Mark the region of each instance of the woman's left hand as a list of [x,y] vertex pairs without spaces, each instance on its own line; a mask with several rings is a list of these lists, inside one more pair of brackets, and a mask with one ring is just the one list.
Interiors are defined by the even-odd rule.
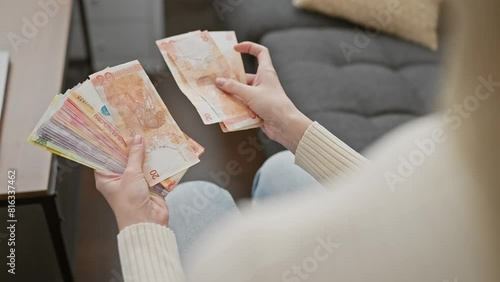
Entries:
[[97,188],[105,198],[111,207],[115,215],[120,231],[126,227],[134,224],[148,222],[168,226],[168,209],[164,198],[149,193],[149,187],[143,174],[142,166],[144,158],[144,144],[141,136],[135,136],[130,149],[127,167],[122,175],[98,171],[95,171],[95,179]]

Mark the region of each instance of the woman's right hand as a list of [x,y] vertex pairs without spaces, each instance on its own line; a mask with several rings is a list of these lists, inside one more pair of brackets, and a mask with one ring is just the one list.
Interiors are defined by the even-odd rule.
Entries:
[[265,134],[274,141],[278,142],[295,154],[299,142],[312,121],[299,111],[287,96],[281,85],[275,70],[274,69],[268,49],[261,45],[250,42],[243,42],[235,46],[235,50],[241,53],[246,53],[257,57],[259,65],[256,74],[247,74],[247,85],[232,79],[222,78],[216,78],[216,85],[222,90],[227,93],[235,96],[242,100],[252,110],[263,119],[264,123],[262,127]]

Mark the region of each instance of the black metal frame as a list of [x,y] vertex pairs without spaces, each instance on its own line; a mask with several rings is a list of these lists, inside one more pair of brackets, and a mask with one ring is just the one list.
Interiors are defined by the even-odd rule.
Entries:
[[93,67],[93,55],[90,43],[90,36],[86,14],[85,6],[84,4],[84,0],[78,0],[81,22],[82,26],[84,43],[87,55],[86,62],[90,68],[90,72],[93,72],[94,68]]
[[[54,155],[52,158],[50,175],[49,188],[46,195],[16,199],[16,206],[36,204],[41,204],[43,209],[48,226],[51,238],[61,272],[64,281],[72,282],[74,279],[66,248],[61,227],[62,218],[59,213],[56,200],[57,198],[56,187],[56,182],[58,162],[56,157]],[[0,200],[0,207],[4,207],[8,206],[7,200]]]

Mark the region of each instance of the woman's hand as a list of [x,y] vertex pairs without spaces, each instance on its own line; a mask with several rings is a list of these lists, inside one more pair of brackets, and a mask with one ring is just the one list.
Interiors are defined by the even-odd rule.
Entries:
[[95,172],[96,187],[103,195],[111,207],[115,215],[120,230],[130,225],[146,222],[154,223],[167,226],[168,222],[168,210],[164,198],[149,193],[149,187],[144,177],[142,167],[144,156],[144,146],[142,136],[135,136],[130,149],[127,167],[122,175],[96,171]]
[[300,140],[312,121],[299,111],[287,96],[282,87],[272,63],[268,49],[266,47],[250,42],[244,42],[235,46],[235,50],[241,53],[247,53],[257,57],[259,66],[256,74],[247,74],[247,85],[234,80],[225,78],[216,78],[216,85],[222,90],[239,98],[252,110],[263,119],[264,123],[262,127],[265,134],[273,140],[278,142],[294,153]]

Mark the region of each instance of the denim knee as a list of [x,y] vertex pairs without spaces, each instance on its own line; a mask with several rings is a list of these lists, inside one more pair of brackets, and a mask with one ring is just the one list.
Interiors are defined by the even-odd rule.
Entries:
[[269,172],[272,173],[272,171],[279,171],[288,166],[294,166],[294,156],[290,151],[286,150],[275,154],[266,160],[258,170],[255,176],[254,182],[254,186],[255,185],[259,178],[261,174]]
[[261,168],[258,170],[263,170],[275,168],[282,168],[289,165],[295,166],[294,161],[295,157],[294,156],[290,151],[286,150],[275,154],[265,161]]
[[255,176],[252,189],[252,195],[254,200],[259,200],[273,196],[277,196],[296,191],[303,191],[312,190],[307,187],[317,185],[319,183],[308,173],[294,163],[295,157],[290,151],[283,151],[272,156],[264,163]]
[[197,250],[196,242],[203,233],[223,219],[233,214],[238,214],[238,210],[232,197],[226,190],[212,183],[203,181],[194,181],[180,184],[172,192],[167,195],[166,200],[169,211],[169,226],[176,234],[179,251],[183,265],[189,260],[188,254],[192,249]]
[[228,191],[212,183],[204,181],[192,181],[180,184],[166,197],[166,201],[170,209],[174,209],[181,206],[188,206],[200,211],[210,205],[225,206],[234,206],[234,200]]

